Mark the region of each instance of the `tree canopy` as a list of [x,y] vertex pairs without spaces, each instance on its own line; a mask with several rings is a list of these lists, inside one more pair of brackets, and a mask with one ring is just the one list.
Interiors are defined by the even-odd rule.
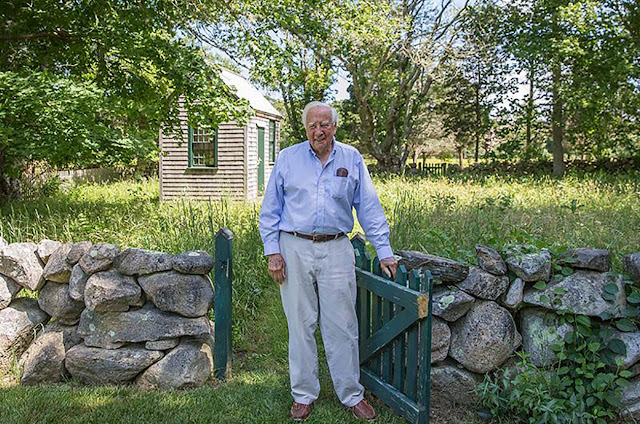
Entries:
[[425,0],[233,0],[116,2],[112,0],[58,1],[44,0],[30,3],[11,2],[0,10],[0,193],[7,191],[6,176],[16,176],[29,161],[45,160],[55,166],[92,163],[129,163],[154,152],[158,129],[176,130],[179,106],[185,105],[191,124],[214,126],[221,121],[246,118],[249,109],[219,78],[216,62],[205,53],[213,46],[247,69],[252,80],[270,91],[279,93],[286,118],[283,135],[296,142],[305,136],[300,121],[301,108],[310,100],[331,100],[331,86],[338,71],[350,80],[349,97],[338,105],[348,124],[342,131],[385,170],[402,171],[408,157],[426,143],[428,128],[437,128],[453,139],[460,153],[472,148],[478,161],[483,146],[485,155],[510,159],[553,156],[555,175],[562,175],[567,154],[607,157],[637,155],[640,150],[640,40],[639,5],[633,0],[474,0],[433,2]]
[[177,130],[178,108],[182,104],[187,108],[190,121],[210,126],[229,119],[242,119],[248,112],[247,104],[237,99],[219,77],[217,67],[208,60],[203,50],[190,41],[183,29],[207,16],[211,8],[224,7],[216,2],[164,1],[121,2],[116,1],[44,1],[8,3],[0,11],[0,101],[4,104],[0,113],[0,194],[8,192],[7,177],[17,176],[27,162],[42,159],[55,166],[74,164],[125,163],[154,151],[159,129]]

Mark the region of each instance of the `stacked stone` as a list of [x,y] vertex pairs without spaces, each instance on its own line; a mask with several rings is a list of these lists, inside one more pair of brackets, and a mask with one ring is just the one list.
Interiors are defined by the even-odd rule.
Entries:
[[[627,306],[622,278],[609,275],[611,257],[609,251],[597,249],[574,249],[566,252],[556,263],[573,268],[573,273],[561,279],[551,279],[552,259],[550,252],[544,249],[536,253],[508,256],[504,258],[496,251],[486,246],[476,245],[478,266],[468,267],[452,260],[414,251],[399,251],[400,263],[411,269],[428,270],[434,276],[432,343],[432,392],[437,401],[472,406],[476,401],[473,394],[475,385],[482,380],[482,374],[504,367],[517,349],[521,347],[533,363],[541,367],[553,365],[555,357],[549,346],[574,328],[567,322],[560,327],[548,310],[569,311],[593,317],[610,316],[619,318]],[[615,334],[627,345],[627,354],[623,361],[622,369],[630,369],[638,378],[630,387],[636,387],[637,394],[626,394],[626,398],[634,398],[640,412],[640,332],[622,333],[614,330]],[[624,257],[624,273],[630,275],[636,284],[640,284],[640,252]],[[618,287],[614,300],[604,300],[605,287],[612,283]],[[545,282],[545,289],[539,290],[534,287],[539,282]]]
[[[61,381],[68,375],[86,384],[120,384],[134,381],[141,386],[155,388],[183,388],[200,386],[212,375],[213,324],[205,317],[213,302],[213,287],[208,275],[213,266],[213,258],[206,252],[192,251],[174,255],[131,248],[121,252],[119,247],[111,244],[92,245],[88,242],[62,243],[45,240],[38,244],[17,243],[0,247],[0,291],[4,308],[0,313],[1,372],[6,372],[13,358],[21,356],[19,364],[23,371],[21,383],[26,385]],[[23,286],[38,292],[38,299],[15,298]],[[35,341],[24,351],[31,341],[34,331],[39,325],[44,327]]]

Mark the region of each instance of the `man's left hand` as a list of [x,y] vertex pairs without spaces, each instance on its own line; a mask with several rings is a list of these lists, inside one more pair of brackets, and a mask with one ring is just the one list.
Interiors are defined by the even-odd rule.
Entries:
[[396,271],[398,267],[398,263],[395,257],[388,257],[380,260],[380,266],[382,270],[387,276],[395,281]]

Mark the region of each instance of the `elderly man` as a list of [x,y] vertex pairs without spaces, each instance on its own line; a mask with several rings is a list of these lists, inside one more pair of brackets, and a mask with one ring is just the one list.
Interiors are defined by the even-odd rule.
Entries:
[[339,399],[358,418],[370,420],[375,418],[375,411],[364,399],[364,389],[359,380],[358,328],[355,307],[356,284],[354,251],[346,234],[354,228],[353,207],[368,239],[376,249],[382,269],[387,275],[394,278],[397,267],[389,242],[389,228],[378,197],[361,155],[356,149],[334,140],[339,116],[333,108],[321,102],[311,102],[305,107],[302,118],[308,140],[282,150],[270,175],[260,214],[260,231],[271,277],[280,284],[281,297],[289,332],[289,363],[291,392],[294,400],[290,416],[300,422],[308,417],[319,392],[317,349],[314,334],[319,320],[328,363],[335,391]]

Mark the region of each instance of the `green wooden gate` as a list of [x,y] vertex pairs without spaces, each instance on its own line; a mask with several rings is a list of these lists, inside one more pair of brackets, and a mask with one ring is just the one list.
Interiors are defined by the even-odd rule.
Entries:
[[416,269],[409,274],[404,266],[400,266],[397,272],[395,281],[391,281],[382,275],[378,258],[372,261],[365,247],[365,242],[363,236],[356,236],[351,240],[355,250],[357,289],[356,307],[359,323],[360,345],[361,382],[367,389],[410,423],[423,424],[429,423],[430,396],[432,297],[432,276],[427,272],[422,276]]

